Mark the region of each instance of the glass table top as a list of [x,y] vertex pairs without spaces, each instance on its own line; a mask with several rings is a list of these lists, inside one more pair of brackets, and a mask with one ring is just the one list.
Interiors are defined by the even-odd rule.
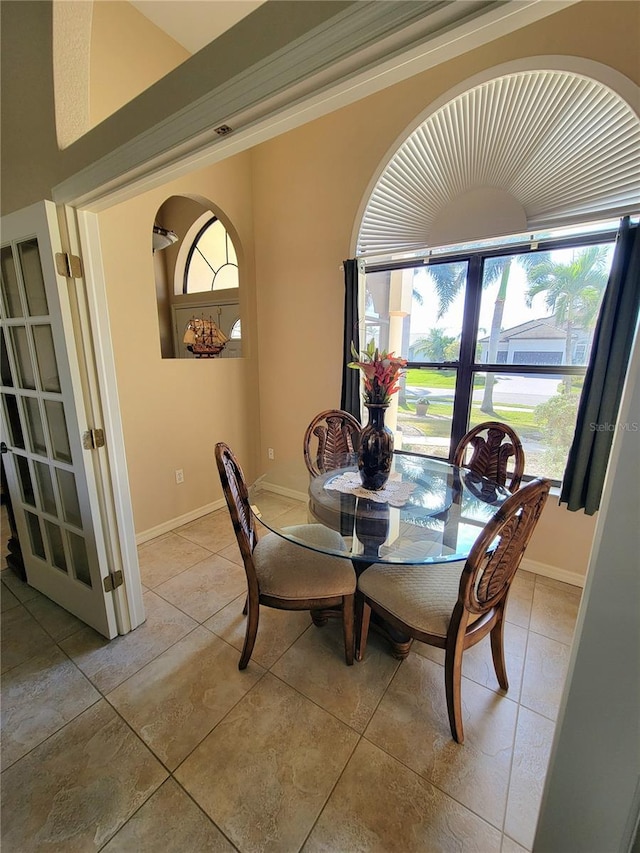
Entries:
[[[308,473],[303,459],[274,464],[249,487],[249,500],[256,518],[268,529],[285,538],[309,548],[367,563],[381,562],[414,565],[464,560],[481,531],[510,494],[507,489],[478,476],[467,469],[455,467],[446,462],[415,454],[395,452],[388,484],[388,500],[380,500],[384,493],[366,493],[360,486],[355,458],[345,459],[345,467],[314,477]],[[341,533],[346,551],[317,546],[311,525],[318,524]],[[349,481],[354,483],[356,491],[350,490]]]

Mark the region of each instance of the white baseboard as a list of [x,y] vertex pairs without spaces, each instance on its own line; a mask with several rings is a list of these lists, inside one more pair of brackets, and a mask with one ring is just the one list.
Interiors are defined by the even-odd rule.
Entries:
[[[142,532],[136,534],[136,541],[138,545],[151,540],[223,507],[227,504],[223,498],[216,501]],[[525,558],[522,559],[521,568],[532,573],[583,588],[585,584],[585,576],[562,568]],[[300,500],[305,500],[307,496],[288,488],[270,485],[264,489],[284,496]]]
[[226,506],[226,500],[222,498],[183,515],[167,521],[155,527],[140,532],[136,534],[136,544],[139,545],[173,530],[181,526]]
[[585,584],[585,576],[565,569],[536,561],[528,559],[524,557],[521,563],[521,568],[526,571],[569,584],[583,588]]
[[307,502],[309,498],[308,493],[304,493],[293,489],[275,484],[264,484],[262,488],[265,491],[277,494],[282,496],[291,498],[303,502]]

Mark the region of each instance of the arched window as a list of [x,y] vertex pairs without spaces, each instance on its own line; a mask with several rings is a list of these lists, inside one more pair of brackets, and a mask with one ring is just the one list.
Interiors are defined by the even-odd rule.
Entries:
[[199,231],[189,251],[185,267],[183,283],[183,294],[238,288],[238,266],[236,253],[231,239],[223,225],[217,217],[212,216]]
[[640,202],[640,119],[627,102],[611,88],[580,73],[547,69],[510,72],[476,85],[431,110],[385,162],[368,198],[359,227],[356,256],[365,262],[366,284],[363,338],[408,360],[395,421],[388,419],[406,450],[449,459],[466,430],[484,421],[502,421],[516,429],[526,450],[526,474],[559,480],[563,475],[600,305],[607,281],[619,215],[638,213]]

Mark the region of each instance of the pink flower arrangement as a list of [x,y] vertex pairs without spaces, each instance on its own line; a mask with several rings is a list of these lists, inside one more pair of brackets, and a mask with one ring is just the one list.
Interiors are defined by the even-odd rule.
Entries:
[[348,366],[362,371],[364,378],[364,390],[363,397],[365,404],[388,404],[392,394],[396,393],[399,389],[398,381],[403,374],[401,369],[407,366],[407,362],[404,358],[395,357],[393,353],[378,350],[373,339],[372,339],[360,356],[352,343],[351,349],[354,360]]

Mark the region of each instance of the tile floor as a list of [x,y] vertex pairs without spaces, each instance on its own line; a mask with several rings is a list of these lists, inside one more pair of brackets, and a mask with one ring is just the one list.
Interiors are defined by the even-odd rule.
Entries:
[[503,695],[493,676],[488,639],[465,654],[463,694],[466,741],[461,747],[449,738],[441,652],[417,643],[404,663],[395,662],[380,639],[371,634],[366,660],[349,668],[344,665],[339,621],[316,629],[307,614],[263,610],[254,657],[244,673],[236,669],[242,642],[244,574],[226,510],[221,510],[142,545],[139,550],[147,619],[139,629],[109,643],[6,570],[2,572],[2,853],[103,850],[109,853],[232,851],[273,851],[314,853],[476,851],[480,853],[521,853],[531,845],[581,590],[521,571],[515,580],[508,609],[507,643],[510,690]]

